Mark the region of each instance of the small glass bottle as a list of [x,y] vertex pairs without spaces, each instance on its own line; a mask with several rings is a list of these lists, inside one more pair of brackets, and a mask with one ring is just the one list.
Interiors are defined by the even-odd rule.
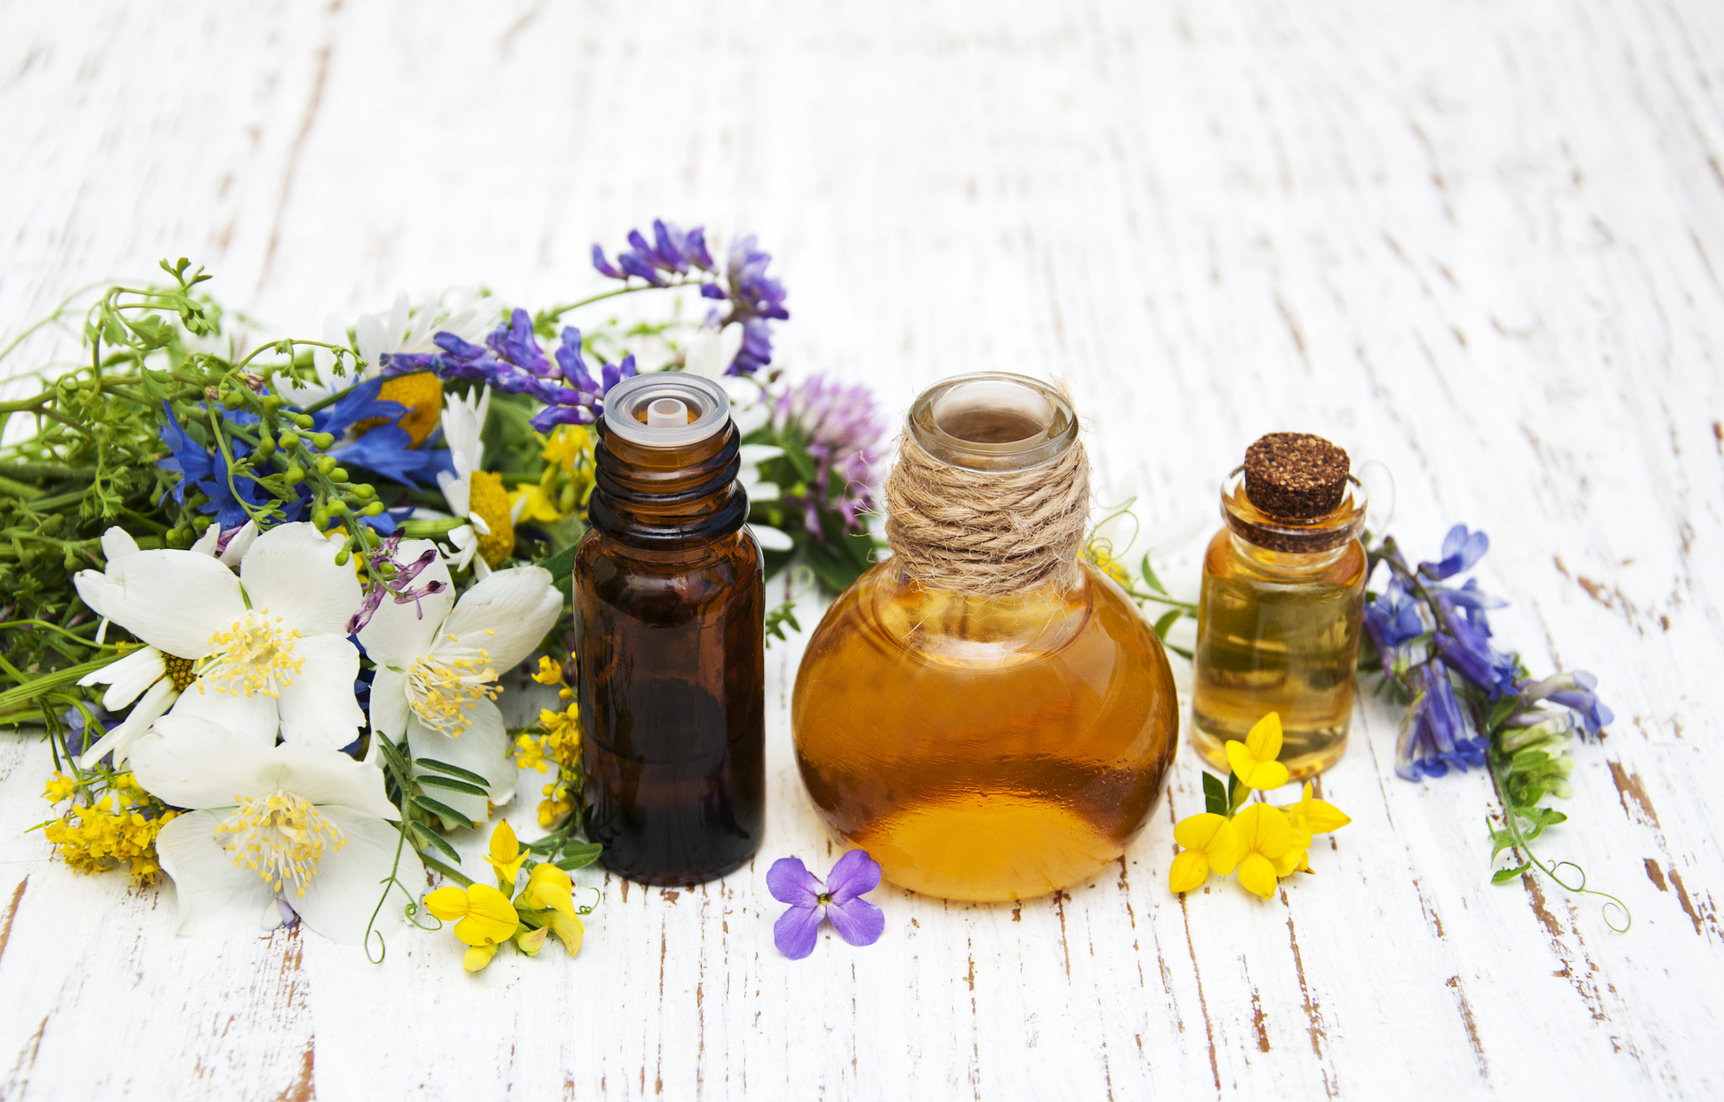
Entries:
[[629,880],[676,886],[714,879],[748,862],[760,845],[764,815],[764,584],[759,547],[745,526],[748,504],[739,475],[739,438],[724,390],[708,379],[672,372],[630,378],[607,394],[595,452],[595,488],[588,507],[592,528],[578,546],[572,574],[580,659],[577,690],[584,731],[582,750],[587,835],[603,847],[601,863]]
[[[995,373],[951,379],[922,394],[912,410],[903,449],[919,448],[925,479],[956,502],[975,487],[1010,478],[1031,484],[1072,468],[1068,453],[1078,449],[1075,490],[1066,490],[1080,515],[1055,575],[1007,594],[986,595],[918,581],[907,566],[901,514],[888,481],[888,536],[897,554],[869,570],[832,605],[810,640],[798,674],[791,708],[798,768],[819,815],[847,843],[870,851],[888,880],[905,888],[949,899],[995,901],[1037,896],[1082,880],[1120,857],[1153,809],[1177,747],[1178,700],[1161,643],[1132,602],[1108,577],[1077,556],[1088,511],[1087,466],[1082,466],[1077,421],[1065,396],[1032,379]],[[945,514],[943,523],[964,526],[961,514]]]
[[1215,768],[1227,770],[1225,742],[1245,739],[1250,727],[1268,711],[1278,712],[1283,730],[1281,761],[1297,779],[1331,767],[1345,751],[1355,693],[1355,676],[1366,579],[1366,555],[1360,539],[1368,503],[1363,486],[1350,475],[1347,453],[1322,438],[1306,434],[1278,433],[1264,436],[1246,451],[1246,462],[1221,485],[1221,513],[1224,524],[1209,544],[1204,559],[1195,651],[1192,732],[1194,746]]

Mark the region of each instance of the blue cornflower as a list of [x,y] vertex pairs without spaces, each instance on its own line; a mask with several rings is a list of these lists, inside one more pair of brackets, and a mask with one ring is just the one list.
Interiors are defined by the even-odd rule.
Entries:
[[210,477],[214,468],[211,453],[191,439],[178,423],[168,402],[164,400],[164,421],[158,431],[160,437],[170,450],[170,456],[158,461],[156,466],[180,475],[180,481],[175,484],[172,491],[177,502],[183,504],[185,489],[188,483],[195,484]]
[[407,412],[407,407],[399,402],[379,399],[379,395],[384,379],[375,377],[351,388],[324,410],[312,414],[315,431],[329,433],[339,439],[361,422],[376,420],[394,422]]
[[1441,550],[1441,559],[1436,563],[1426,562],[1421,563],[1419,569],[1425,576],[1435,580],[1442,580],[1470,569],[1489,549],[1489,538],[1483,531],[1471,531],[1464,524],[1455,526],[1446,534]]
[[409,408],[401,403],[378,398],[385,379],[379,375],[363,382],[348,391],[326,409],[312,415],[316,431],[329,433],[337,438],[337,443],[325,451],[344,466],[358,467],[410,486],[418,486],[422,480],[432,478],[440,465],[447,462],[447,450],[414,449],[411,433],[397,422]]

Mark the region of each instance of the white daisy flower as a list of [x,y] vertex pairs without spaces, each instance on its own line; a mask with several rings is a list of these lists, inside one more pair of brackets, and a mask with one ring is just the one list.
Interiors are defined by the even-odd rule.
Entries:
[[286,903],[311,929],[337,942],[360,944],[392,867],[402,885],[422,885],[423,867],[412,846],[400,845],[396,808],[387,801],[382,770],[330,749],[296,744],[269,745],[196,717],[166,716],[132,750],[132,772],[141,786],[166,803],[190,809],[163,826],[155,843],[161,866],[175,882],[180,935],[219,936],[247,929],[272,929],[283,920],[278,900]]
[[356,372],[350,358],[345,365],[346,375],[335,375],[333,352],[320,348],[314,350],[315,381],[296,383],[295,399],[307,401],[319,399],[375,375],[383,355],[398,353],[426,353],[438,351],[434,342],[436,333],[450,330],[466,340],[478,340],[495,320],[494,312],[486,307],[485,296],[470,288],[452,288],[437,297],[411,303],[406,292],[400,290],[390,311],[358,316],[352,327],[352,342],[350,346],[347,324],[333,313],[325,319],[325,342],[354,349],[364,364]]
[[[501,570],[479,580],[456,601],[445,562],[432,562],[419,579],[443,581],[443,588],[413,604],[383,603],[358,637],[377,668],[370,691],[370,718],[374,736],[406,741],[413,755],[454,764],[487,778],[488,796],[439,790],[437,799],[476,823],[488,815],[486,802],[505,803],[515,789],[517,770],[509,758],[511,743],[495,701],[499,678],[520,664],[537,647],[560,615],[564,602],[545,569],[533,566]],[[400,556],[410,560],[432,546],[429,541],[403,541]]]

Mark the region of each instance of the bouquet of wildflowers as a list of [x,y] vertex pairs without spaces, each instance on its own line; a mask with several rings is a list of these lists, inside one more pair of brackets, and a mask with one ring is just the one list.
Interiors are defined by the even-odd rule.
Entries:
[[[1458,586],[1450,580],[1472,569],[1490,547],[1487,535],[1458,524],[1447,533],[1438,559],[1410,566],[1391,536],[1369,551],[1371,569],[1386,563],[1389,581],[1382,591],[1368,594],[1364,625],[1376,652],[1361,655],[1361,668],[1378,667],[1388,688],[1408,705],[1396,745],[1396,772],[1405,779],[1438,778],[1473,767],[1487,769],[1504,807],[1499,826],[1492,826],[1493,860],[1506,849],[1523,855],[1521,862],[1495,871],[1494,880],[1503,884],[1535,867],[1571,891],[1587,892],[1584,874],[1571,862],[1546,863],[1534,854],[1530,843],[1568,816],[1546,803],[1548,797],[1569,797],[1573,739],[1596,740],[1615,717],[1596,695],[1596,678],[1584,671],[1571,671],[1533,680],[1515,651],[1498,649],[1487,614],[1508,603],[1484,592],[1473,578]],[[1628,912],[1615,897],[1606,895],[1606,908],[1618,907],[1626,925]],[[1570,885],[1558,871],[1567,865],[1579,878]]]
[[[538,821],[548,832],[498,867],[524,877],[517,930],[534,952],[553,926],[572,953],[580,938],[566,873],[597,856],[579,837],[580,716],[571,686],[579,658],[564,631],[570,564],[583,533],[605,394],[623,378],[648,370],[691,370],[724,380],[733,395],[755,531],[774,570],[805,559],[823,583],[839,589],[869,564],[875,541],[865,527],[883,428],[870,393],[814,377],[791,382],[772,364],[772,327],[790,316],[767,254],[743,236],[716,260],[703,231],[654,222],[651,238],[635,231],[614,263],[593,247],[606,290],[535,314],[468,292],[328,326],[323,339],[257,339],[232,326],[187,260],[164,265],[168,284],[111,288],[83,314],[81,362],[49,372],[38,395],[0,404],[0,424],[26,418],[29,431],[0,451],[0,723],[48,733],[56,766],[45,793],[58,812],[42,829],[64,859],[82,872],[125,866],[141,882],[165,871],[179,885],[180,930],[197,934],[298,920],[337,940],[369,943],[385,904],[414,917],[428,867],[470,888],[448,835],[480,824],[512,797],[521,768],[548,775]],[[705,317],[639,325],[592,314],[611,297],[652,292],[709,302]],[[546,699],[535,720],[511,674],[520,668]],[[70,303],[39,325],[62,325],[76,313]]]

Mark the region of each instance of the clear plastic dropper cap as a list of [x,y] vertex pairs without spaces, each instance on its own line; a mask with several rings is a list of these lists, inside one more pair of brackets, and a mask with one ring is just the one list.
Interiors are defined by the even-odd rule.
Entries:
[[606,429],[633,444],[654,448],[680,448],[701,442],[722,431],[730,416],[730,397],[720,385],[709,379],[680,372],[658,372],[626,379],[609,391],[604,400]]

